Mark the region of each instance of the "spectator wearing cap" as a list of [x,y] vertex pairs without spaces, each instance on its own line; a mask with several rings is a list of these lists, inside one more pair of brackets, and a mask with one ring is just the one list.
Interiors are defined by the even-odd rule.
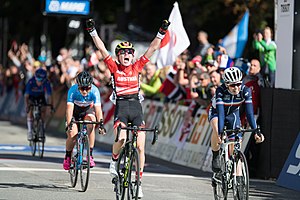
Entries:
[[191,84],[191,97],[195,100],[197,104],[195,109],[198,110],[198,108],[202,107],[203,108],[207,108],[207,107],[210,103],[212,97],[211,88],[212,86],[213,88],[209,74],[206,72],[200,74],[198,80],[200,81],[197,83],[193,83],[196,85]]
[[202,58],[200,55],[195,56],[190,62],[189,60],[189,63],[190,65],[196,73],[200,73],[207,72],[207,68],[201,64]]

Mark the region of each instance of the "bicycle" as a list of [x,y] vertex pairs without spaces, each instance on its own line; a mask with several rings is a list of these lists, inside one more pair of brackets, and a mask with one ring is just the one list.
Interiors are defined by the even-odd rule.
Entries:
[[[228,190],[231,189],[233,190],[233,196],[234,200],[249,200],[249,174],[247,162],[246,158],[243,152],[240,150],[241,146],[240,139],[238,135],[242,133],[242,138],[245,132],[254,132],[258,129],[243,129],[237,128],[239,129],[234,129],[226,130],[226,128],[221,136],[222,140],[220,147],[220,154],[221,168],[220,172],[213,174],[212,183],[214,195],[215,200],[227,200]],[[234,140],[229,140],[227,136],[230,132],[234,134]],[[234,146],[231,154],[230,145]],[[240,174],[242,176],[236,176]]]
[[[119,139],[119,135],[121,130],[126,130],[126,139],[124,147],[122,148],[117,162],[116,169],[118,176],[113,178],[112,182],[114,185],[114,191],[116,194],[116,200],[125,200],[127,195],[127,200],[133,199],[137,200],[138,196],[140,181],[140,171],[139,154],[137,148],[136,150],[137,144],[138,131],[144,131],[153,132],[152,146],[157,141],[158,135],[158,129],[157,125],[154,129],[145,128],[141,128],[136,126],[132,126],[130,122],[127,127],[123,127],[122,128],[120,124],[117,129],[117,135],[115,141],[116,143]],[[130,140],[130,133],[132,133],[132,136]]]
[[[72,119],[70,124],[69,127],[72,127],[74,123],[77,124],[79,130],[77,136],[76,142],[73,151],[71,159],[71,165],[69,171],[71,183],[71,187],[75,187],[77,183],[78,176],[78,172],[80,172],[81,191],[84,192],[87,190],[89,180],[90,172],[90,150],[89,139],[87,131],[87,124],[91,124],[100,125],[100,127],[104,129],[103,121],[98,122],[85,120],[81,120],[77,121],[73,119]],[[80,128],[80,124],[81,126],[82,124],[81,129]]]
[[41,110],[43,106],[47,106],[51,107],[51,111],[54,112],[54,109],[52,104],[44,104],[40,101],[38,100],[34,100],[29,106],[29,111],[32,107],[33,117],[32,134],[32,140],[29,141],[29,145],[31,149],[32,156],[35,156],[36,150],[38,150],[39,157],[42,158],[43,158],[44,151],[45,137],[45,130],[43,126],[44,122],[42,118],[41,117]]

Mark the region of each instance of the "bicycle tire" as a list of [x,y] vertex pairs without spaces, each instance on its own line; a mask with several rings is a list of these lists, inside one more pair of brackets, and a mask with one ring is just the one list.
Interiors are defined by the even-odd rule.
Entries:
[[115,184],[115,188],[114,189],[116,196],[116,200],[124,200],[125,192],[124,180],[124,176],[126,169],[126,161],[127,159],[126,154],[126,149],[124,148],[122,148],[120,153],[119,156],[116,167],[116,170],[118,174],[118,177],[115,177],[113,180]]
[[133,148],[130,161],[131,161],[130,164],[129,171],[128,182],[127,199],[128,200],[134,199],[137,200],[138,198],[140,182],[140,167],[139,158],[139,154],[136,148]]
[[84,192],[86,191],[88,186],[90,173],[90,150],[89,139],[87,135],[86,135],[82,138],[82,142],[80,148],[81,159],[80,172],[81,187],[81,191]]
[[33,119],[32,126],[32,140],[29,141],[29,144],[31,151],[32,156],[35,156],[36,151],[37,133],[37,125],[38,127],[37,120],[35,119]]
[[[227,200],[228,188],[228,182],[226,176],[226,169],[227,167],[225,161],[225,156],[223,153],[221,156],[221,171],[218,173],[217,174],[219,176],[219,180],[213,180],[212,186],[213,186],[214,199],[217,200]],[[214,177],[215,175],[216,173],[214,173]]]
[[79,171],[77,167],[77,159],[78,151],[77,153],[78,146],[78,142],[76,139],[76,143],[73,149],[73,154],[71,158],[71,165],[69,171],[70,176],[71,186],[72,187],[74,188],[76,185],[77,184],[78,172]]
[[44,143],[45,141],[44,134],[43,121],[40,119],[37,124],[37,131],[36,138],[37,144],[38,154],[40,158],[43,158],[44,150]]
[[[234,175],[233,180],[233,192],[234,200],[248,200],[249,198],[249,174],[247,161],[245,156],[240,150],[236,157],[235,161],[236,165],[240,163],[241,163],[242,171],[241,169],[242,174],[241,183],[237,183],[236,175]],[[236,166],[234,168],[236,171]],[[234,173],[235,174],[238,172]]]

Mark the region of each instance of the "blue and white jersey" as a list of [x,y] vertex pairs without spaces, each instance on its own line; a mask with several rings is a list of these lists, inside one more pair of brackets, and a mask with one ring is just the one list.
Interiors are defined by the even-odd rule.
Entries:
[[250,125],[253,129],[257,128],[253,112],[252,96],[251,89],[244,85],[241,86],[240,92],[236,95],[231,94],[224,83],[221,86],[216,89],[215,95],[212,100],[212,106],[210,110],[210,121],[214,117],[218,117],[218,129],[220,134],[222,132],[225,124],[225,122],[229,122],[230,126],[232,126],[227,128],[235,128],[240,126],[240,115],[239,111],[241,104],[245,103],[246,116]]
[[33,77],[27,82],[25,90],[25,94],[29,95],[30,96],[37,97],[41,96],[45,96],[46,93],[49,97],[52,93],[51,85],[49,81],[49,80],[46,79],[40,86],[37,85],[35,77]]
[[67,103],[73,103],[78,106],[81,107],[91,107],[94,105],[101,105],[101,102],[100,93],[98,89],[95,85],[92,84],[91,91],[86,95],[88,96],[83,96],[80,92],[78,88],[78,84],[74,84],[69,90],[68,92]]

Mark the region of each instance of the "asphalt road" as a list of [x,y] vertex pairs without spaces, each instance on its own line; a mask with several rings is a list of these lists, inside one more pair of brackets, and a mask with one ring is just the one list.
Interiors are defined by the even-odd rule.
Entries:
[[[64,153],[65,135],[55,135],[51,133],[47,133],[46,146],[44,158],[33,157],[30,152],[26,138],[26,128],[24,127],[13,125],[5,121],[0,121],[0,199],[10,199],[15,200],[22,199],[45,199],[49,200],[70,199],[94,199],[109,200],[114,199],[113,187],[108,171],[110,156],[110,146],[102,144],[96,144],[94,155],[96,162],[96,167],[92,169],[91,175],[88,188],[86,192],[79,192],[79,182],[75,188],[70,187],[69,175],[62,167]],[[211,174],[173,164],[147,156],[145,171],[143,177],[144,200],[156,200],[160,199],[167,200],[193,200],[198,199],[209,200],[213,200],[213,195],[211,185]],[[277,186],[274,181],[254,180],[250,180],[250,199],[264,200],[262,199],[300,200],[300,192],[295,191]]]

